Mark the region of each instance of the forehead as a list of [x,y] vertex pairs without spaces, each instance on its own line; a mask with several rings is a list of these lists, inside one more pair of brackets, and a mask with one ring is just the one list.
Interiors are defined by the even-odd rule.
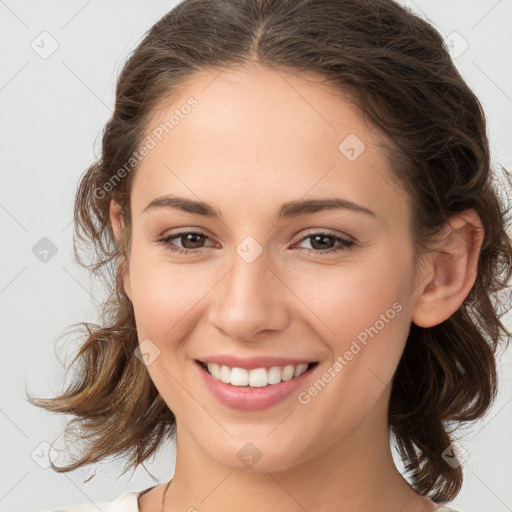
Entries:
[[351,99],[322,85],[314,75],[297,74],[255,67],[199,72],[191,76],[172,99],[161,101],[148,123],[145,136],[153,140],[154,146],[139,164],[133,186],[132,205],[139,213],[155,195],[169,192],[221,201],[230,196],[233,203],[239,198],[257,208],[263,197],[267,203],[274,197],[296,199],[307,194],[318,195],[331,193],[335,190],[364,202],[387,208],[399,196],[403,200],[404,193],[399,190],[389,169],[379,133],[372,127],[366,124]]
[[237,146],[251,149],[253,154],[257,149],[256,142],[263,140],[267,144],[260,148],[260,154],[280,143],[300,151],[300,142],[306,138],[317,143],[323,138],[326,146],[336,142],[340,137],[353,133],[371,143],[371,139],[378,138],[378,133],[364,123],[353,101],[345,95],[322,84],[320,78],[312,74],[270,69],[254,65],[234,69],[214,70],[203,70],[191,76],[181,85],[179,94],[175,94],[169,101],[163,100],[155,111],[148,126],[147,131],[169,118],[169,113],[184,106],[192,97],[198,104],[172,128],[173,135],[178,135],[189,127],[207,143],[216,136],[225,143],[236,139]]

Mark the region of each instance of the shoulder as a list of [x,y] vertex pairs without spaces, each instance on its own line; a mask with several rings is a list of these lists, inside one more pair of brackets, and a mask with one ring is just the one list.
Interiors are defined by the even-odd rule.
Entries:
[[138,496],[145,491],[129,491],[131,492],[126,492],[113,501],[94,503],[72,506],[70,507],[52,511],[42,511],[45,512],[98,512],[99,509],[102,512],[139,512],[138,503]]

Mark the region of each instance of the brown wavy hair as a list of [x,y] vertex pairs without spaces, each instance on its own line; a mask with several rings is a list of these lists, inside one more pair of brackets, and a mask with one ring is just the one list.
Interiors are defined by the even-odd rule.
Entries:
[[[101,157],[82,174],[76,193],[74,247],[76,260],[107,283],[109,296],[102,304],[100,325],[81,321],[82,340],[72,364],[80,363],[66,392],[52,399],[28,399],[35,406],[77,417],[66,424],[65,436],[73,432],[85,442],[80,458],[67,466],[51,465],[54,470],[63,473],[117,454],[129,457],[126,469],[141,464],[176,432],[175,416],[159,394],[145,367],[133,353],[139,347],[133,308],[121,285],[121,266],[130,247],[130,188],[137,166],[114,183],[141,144],[150,117],[156,107],[182,91],[197,71],[226,69],[255,63],[268,68],[313,76],[354,102],[361,114],[387,137],[386,155],[397,178],[412,199],[411,229],[416,255],[427,249],[450,217],[472,208],[478,213],[485,229],[475,284],[458,310],[448,320],[428,329],[413,324],[394,378],[389,408],[389,426],[414,490],[438,502],[453,500],[462,486],[462,468],[448,465],[441,455],[453,440],[456,427],[481,418],[495,399],[497,388],[496,360],[500,344],[509,334],[500,319],[510,306],[502,300],[512,273],[512,244],[507,230],[510,208],[499,194],[498,180],[492,171],[505,168],[491,165],[485,118],[480,102],[455,68],[441,35],[427,22],[392,0],[184,0],[152,26],[128,59],[118,79],[114,112],[103,131]],[[121,204],[126,227],[120,242],[115,239],[108,214],[111,198]],[[79,254],[84,248],[91,261],[85,262]]]

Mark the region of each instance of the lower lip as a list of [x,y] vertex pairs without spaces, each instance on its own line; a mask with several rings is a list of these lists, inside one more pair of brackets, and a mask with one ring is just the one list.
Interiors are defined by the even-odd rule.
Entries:
[[199,362],[195,361],[200,373],[201,377],[213,395],[223,404],[231,408],[242,410],[250,410],[254,411],[266,409],[278,403],[288,397],[300,388],[310,376],[319,363],[316,363],[304,373],[299,376],[286,381],[282,381],[281,383],[258,388],[246,386],[242,387],[228,384],[214,378]]

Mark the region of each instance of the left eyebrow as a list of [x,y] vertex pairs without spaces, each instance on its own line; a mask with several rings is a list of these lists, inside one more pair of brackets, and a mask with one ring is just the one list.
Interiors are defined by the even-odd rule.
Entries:
[[278,220],[319,212],[320,211],[336,209],[347,209],[355,212],[362,213],[376,217],[375,212],[363,206],[348,200],[341,198],[334,197],[334,198],[300,200],[296,200],[285,203],[282,205],[277,215]]
[[[355,212],[364,213],[376,217],[375,212],[361,205],[342,198],[335,197],[331,198],[300,200],[294,200],[282,204],[276,215],[277,220],[315,213],[326,210],[339,209],[347,209]],[[154,208],[175,208],[193,214],[221,219],[222,213],[208,203],[188,198],[171,195],[166,195],[155,198],[144,208],[143,213]]]

